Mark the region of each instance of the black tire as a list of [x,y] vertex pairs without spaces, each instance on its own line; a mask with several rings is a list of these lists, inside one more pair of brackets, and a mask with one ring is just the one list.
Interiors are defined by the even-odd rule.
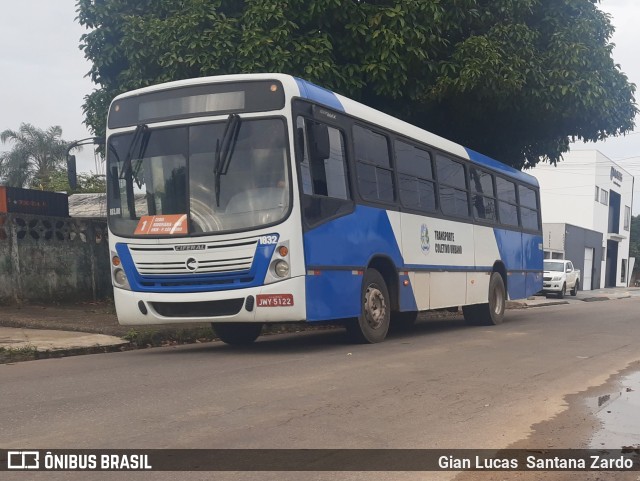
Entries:
[[211,325],[218,338],[224,342],[231,345],[247,345],[253,343],[259,336],[262,330],[263,323],[212,323]]
[[503,323],[506,304],[506,291],[503,278],[498,272],[492,272],[490,280],[488,294],[488,303],[465,306],[462,309],[464,318],[467,323],[471,325],[498,325]]
[[418,316],[418,312],[394,312],[391,316],[390,330],[394,332],[400,332],[408,330],[412,328],[415,324]]
[[563,283],[562,289],[561,290],[558,294],[558,298],[561,299],[562,299],[565,297],[566,293],[566,283]]
[[574,285],[573,289],[570,290],[571,297],[572,296],[576,296],[579,289],[579,282],[577,279]]
[[347,332],[352,341],[358,343],[376,343],[381,342],[385,339],[389,329],[390,323],[390,300],[387,286],[381,274],[376,269],[367,269],[364,274],[361,295],[361,313],[358,318],[350,321],[346,324]]

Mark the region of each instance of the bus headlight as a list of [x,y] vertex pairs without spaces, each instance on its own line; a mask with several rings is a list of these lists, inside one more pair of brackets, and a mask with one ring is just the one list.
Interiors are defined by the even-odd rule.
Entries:
[[116,284],[120,287],[129,287],[127,277],[123,269],[119,268],[115,268],[113,272],[113,277]]
[[281,281],[287,279],[291,276],[290,257],[290,249],[288,240],[281,240],[276,246],[271,256],[265,278],[264,283],[265,285]]
[[131,288],[127,276],[125,272],[120,258],[117,253],[112,251],[111,263],[112,281],[114,286],[122,289],[131,290]]
[[274,267],[274,271],[278,277],[283,278],[287,277],[289,275],[290,269],[289,265],[286,261],[282,260],[279,260],[275,262]]

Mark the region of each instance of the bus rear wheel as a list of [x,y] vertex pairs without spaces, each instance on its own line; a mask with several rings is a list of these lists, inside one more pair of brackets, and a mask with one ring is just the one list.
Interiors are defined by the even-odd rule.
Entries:
[[385,339],[389,329],[390,323],[390,300],[387,286],[381,274],[376,269],[368,269],[364,272],[361,299],[361,313],[358,318],[350,321],[346,326],[348,334],[352,341],[358,343],[376,343],[381,342]]
[[259,336],[262,330],[263,324],[261,323],[212,323],[211,326],[218,338],[224,342],[231,345],[247,345],[253,343]]
[[465,321],[471,325],[497,325],[502,323],[504,319],[504,314],[506,306],[506,290],[502,276],[498,272],[493,272],[490,279],[488,297],[488,303],[465,306],[462,308]]

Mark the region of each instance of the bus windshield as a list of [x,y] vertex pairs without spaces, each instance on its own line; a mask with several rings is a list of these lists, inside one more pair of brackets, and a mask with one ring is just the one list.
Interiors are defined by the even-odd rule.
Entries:
[[[287,165],[288,155],[284,120],[276,118],[264,118],[240,121],[230,134],[225,135],[229,122],[222,121],[204,124],[153,129],[139,127],[135,132],[113,135],[108,139],[107,148],[109,203],[108,208],[109,225],[114,234],[125,237],[155,234],[141,229],[143,218],[148,221],[150,216],[183,216],[188,220],[186,229],[177,231],[174,235],[216,233],[252,229],[282,221],[289,211],[290,191]],[[216,170],[216,160],[220,158],[220,150],[224,142],[224,168]]]

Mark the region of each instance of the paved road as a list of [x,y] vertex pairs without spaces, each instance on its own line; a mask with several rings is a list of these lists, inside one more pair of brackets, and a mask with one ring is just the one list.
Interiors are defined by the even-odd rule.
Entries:
[[[220,343],[214,343],[0,365],[0,448],[480,448],[504,448],[533,435],[537,447],[584,447],[597,423],[587,416],[578,397],[565,397],[605,383],[610,377],[640,361],[640,297],[600,302],[575,302],[571,304],[509,311],[505,324],[495,327],[467,327],[461,319],[420,322],[411,334],[396,335],[379,345],[354,346],[346,343],[343,331],[320,331],[263,337],[251,348],[235,349]],[[568,401],[574,414],[567,423],[537,438],[531,429],[565,411]],[[88,479],[84,473],[29,473],[31,479]],[[232,479],[312,479],[309,474],[289,477],[240,473]],[[355,472],[336,477],[322,472],[313,479],[374,479],[371,473],[359,478]],[[182,474],[179,479],[222,479],[221,473]],[[155,473],[146,479],[177,479],[169,473]],[[428,479],[451,479],[452,473],[437,473]],[[380,479],[401,479],[396,473]]]

